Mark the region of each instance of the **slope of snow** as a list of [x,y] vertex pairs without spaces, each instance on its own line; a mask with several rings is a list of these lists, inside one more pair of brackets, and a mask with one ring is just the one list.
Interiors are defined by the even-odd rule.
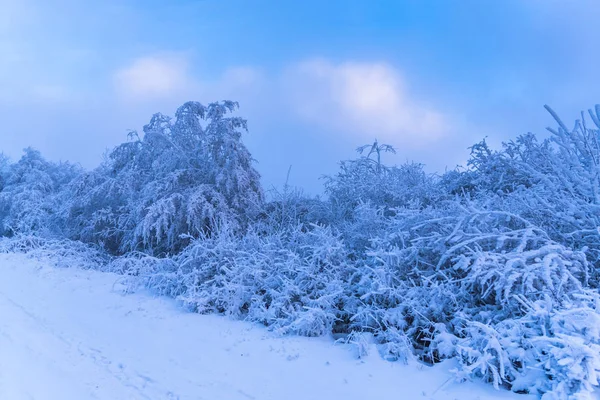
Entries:
[[531,399],[535,397],[494,390],[491,386],[478,383],[453,384],[449,363],[432,368],[415,364],[407,365],[383,361],[374,349],[366,359],[358,360],[346,346],[334,345],[330,338],[278,337],[262,327],[217,316],[196,315],[182,311],[174,301],[141,293],[126,296],[121,294],[118,275],[73,269],[56,269],[18,254],[0,254],[0,399],[59,399],[64,400],[103,399],[185,399],[228,400],[243,399],[270,400],[399,399],[450,400]]

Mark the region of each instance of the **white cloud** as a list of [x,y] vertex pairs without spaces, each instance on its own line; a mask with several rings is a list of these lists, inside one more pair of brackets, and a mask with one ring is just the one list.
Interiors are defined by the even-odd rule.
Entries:
[[155,56],[147,56],[136,59],[127,66],[117,71],[114,75],[114,80],[115,88],[122,99],[137,101],[167,99],[187,91],[196,86],[196,82],[189,73],[189,63],[186,57],[179,55],[159,55]]
[[245,66],[236,66],[227,68],[217,76],[211,77],[194,75],[191,71],[192,60],[185,54],[176,54],[170,53],[166,55],[151,55],[138,58],[122,68],[114,72],[113,77],[114,88],[120,100],[130,103],[137,103],[163,105],[168,108],[188,100],[197,100],[206,103],[222,99],[241,100],[247,100],[251,95],[259,92],[261,87],[266,84],[261,73],[256,68]]
[[443,136],[447,121],[444,115],[438,111],[421,103],[409,93],[401,73],[387,63],[364,63],[350,62],[335,64],[325,60],[309,60],[295,65],[284,74],[284,85],[293,106],[300,116],[314,123],[346,133],[360,136],[368,140],[375,138],[395,144],[423,145],[435,141]]

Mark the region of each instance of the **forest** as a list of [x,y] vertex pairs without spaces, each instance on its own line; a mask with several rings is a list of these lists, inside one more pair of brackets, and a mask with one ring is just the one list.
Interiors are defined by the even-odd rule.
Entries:
[[34,257],[51,256],[58,268],[81,262],[91,269],[120,273],[130,292],[143,288],[177,299],[186,310],[199,313],[214,313],[262,324],[279,333],[310,336],[331,335],[356,349],[357,358],[364,356],[374,342],[382,358],[400,362],[415,358],[430,365],[450,358],[458,361],[458,379],[481,379],[499,388],[542,395],[542,399],[588,399],[599,384],[600,360],[600,105],[590,110],[568,126],[546,105],[553,124],[542,139],[531,133],[521,135],[493,150],[484,140],[471,146],[468,165],[438,174],[428,174],[422,164],[385,165],[381,155],[396,152],[392,145],[376,142],[358,148],[356,158],[340,162],[338,173],[324,178],[324,196],[310,196],[288,185],[267,192],[242,137],[248,129],[236,102],[224,101],[203,105],[195,101],[182,104],[173,117],[156,113],[140,133],[132,132],[92,171],[71,163],[48,161],[34,148],[27,148],[18,161],[0,158],[0,251],[25,252]]

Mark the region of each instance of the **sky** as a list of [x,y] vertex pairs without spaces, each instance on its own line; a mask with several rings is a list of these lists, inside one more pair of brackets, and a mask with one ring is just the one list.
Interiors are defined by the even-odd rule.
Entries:
[[178,106],[191,99],[205,104],[224,99],[240,101],[239,115],[248,119],[249,131],[243,139],[256,161],[266,189],[283,186],[290,167],[289,183],[313,194],[322,192],[322,176],[335,174],[341,160],[356,157],[355,148],[376,140],[396,146],[397,154],[386,159],[387,163],[421,162],[429,172],[442,172],[467,162],[470,145],[486,138],[493,147],[530,131],[544,137],[546,127],[555,124],[543,107],[547,103],[569,124],[600,101],[599,38],[600,2],[593,0],[343,0],[313,0],[295,1],[253,0],[0,0],[0,150],[16,161],[26,146],[34,147],[50,160],[75,162],[90,170],[99,164],[108,150],[126,140],[128,129],[140,130],[155,112],[173,115]]

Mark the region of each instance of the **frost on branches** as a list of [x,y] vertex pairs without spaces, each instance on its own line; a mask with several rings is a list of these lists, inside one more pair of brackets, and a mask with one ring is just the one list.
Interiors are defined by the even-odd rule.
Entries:
[[178,109],[174,119],[157,113],[145,127],[142,139],[135,131],[130,133],[130,141],[119,146],[110,153],[107,161],[96,170],[82,175],[69,187],[74,197],[66,214],[67,234],[72,238],[101,245],[114,255],[139,250],[153,254],[166,254],[180,252],[189,242],[189,237],[213,234],[222,224],[237,232],[243,231],[262,204],[263,196],[257,171],[253,168],[251,155],[241,141],[241,132],[246,130],[246,121],[239,117],[227,116],[237,108],[237,103],[227,101],[206,106],[189,101]]
[[288,186],[265,197],[251,156],[241,140],[247,121],[233,114],[238,104],[228,101],[205,105],[190,101],[179,108],[173,118],[156,113],[140,135],[132,131],[127,142],[115,148],[98,168],[86,173],[74,165],[50,163],[30,148],[16,164],[0,158],[0,202],[1,252],[26,252],[32,257],[50,257],[60,267],[84,262],[88,267],[121,273],[129,291],[144,286],[160,294],[177,298],[189,309],[201,313],[218,313],[263,324],[282,334],[331,335],[354,347],[359,358],[376,348],[386,360],[404,360],[415,357],[429,364],[452,358],[458,361],[458,379],[484,379],[498,388],[538,394],[544,399],[592,399],[600,371],[600,106],[583,115],[570,130],[549,107],[558,128],[550,128],[550,137],[541,141],[532,134],[522,135],[493,151],[484,140],[472,146],[468,166],[440,175],[427,174],[421,164],[385,165],[383,156],[396,150],[378,142],[360,147],[358,159],[341,162],[339,173],[325,179],[325,198],[311,198]]

